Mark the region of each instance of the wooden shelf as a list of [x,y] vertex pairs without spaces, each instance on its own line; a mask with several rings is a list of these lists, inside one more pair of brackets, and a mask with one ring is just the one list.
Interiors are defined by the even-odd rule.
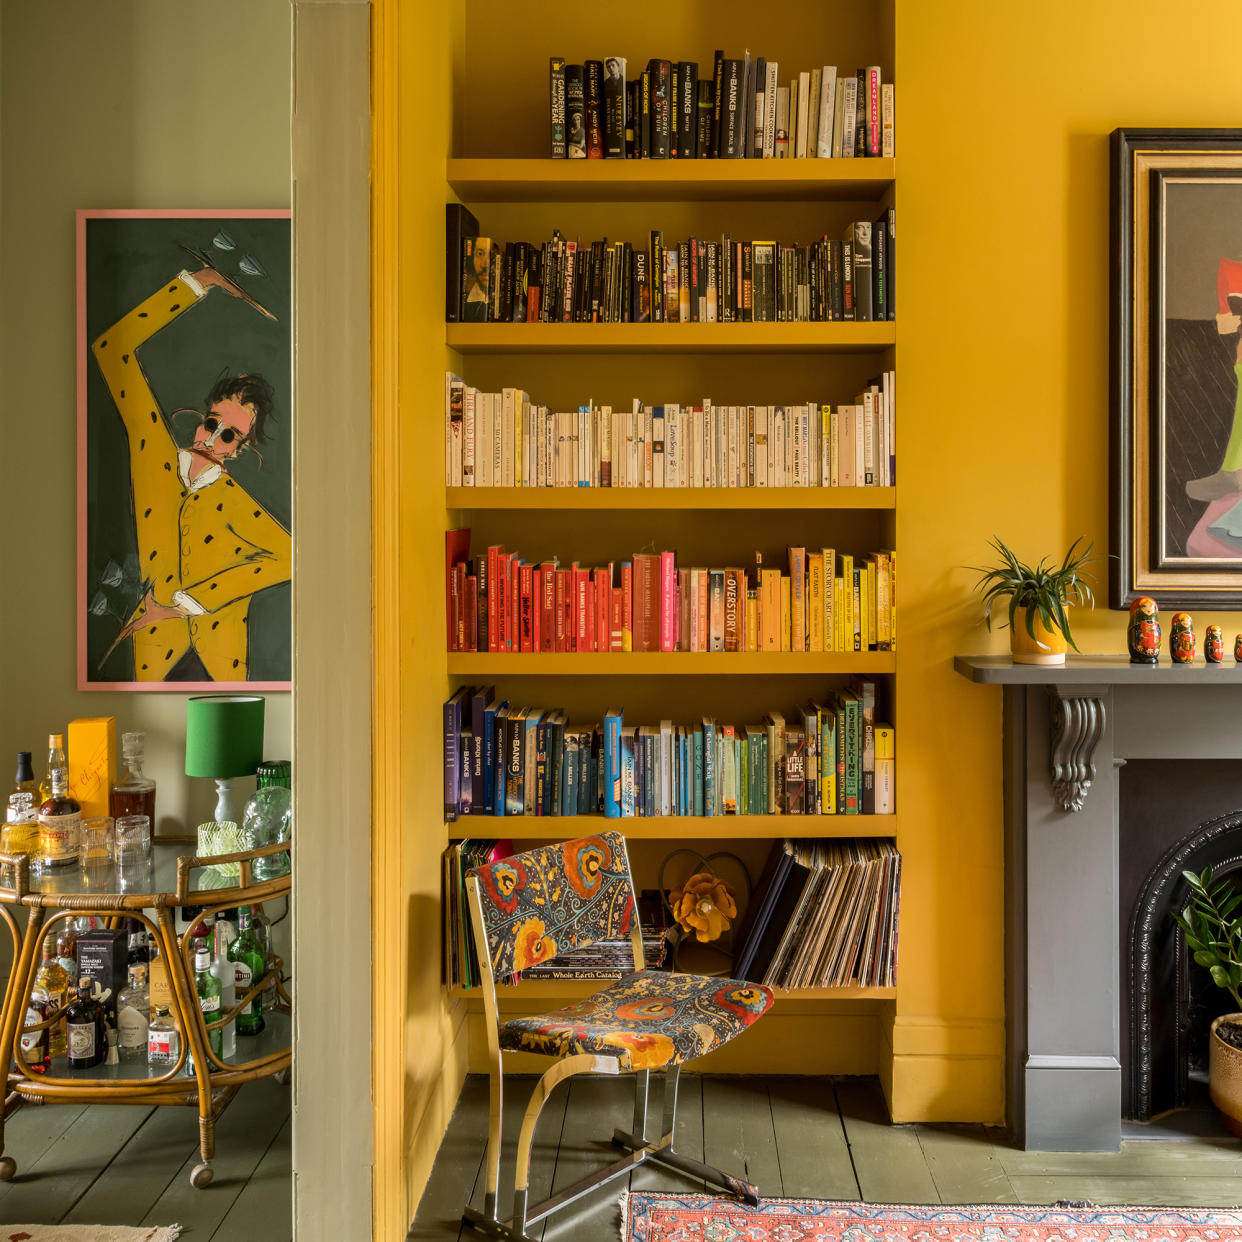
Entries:
[[817,839],[864,837],[897,838],[897,815],[852,815],[808,816],[774,815],[687,816],[610,818],[598,815],[552,816],[468,816],[445,824],[445,843],[481,834],[503,833],[509,839],[569,840],[606,831],[619,831],[629,839],[673,840],[678,839],[778,839],[786,837]]
[[780,675],[879,674],[895,672],[895,655],[890,652],[844,653],[750,652],[532,653],[447,653],[448,675],[461,677],[622,675],[651,676],[686,675]]
[[[575,981],[533,979],[514,985],[497,986],[498,1003],[520,1001],[541,1004],[547,1001],[567,1001],[583,997],[607,987],[614,981],[602,980]],[[839,1001],[864,1001],[894,999],[898,993],[896,987],[864,987],[853,986],[840,988],[775,989],[776,1001],[826,1000]],[[464,988],[456,985],[449,990],[452,996],[482,1004],[482,988]]]
[[896,322],[833,322],[801,323],[607,323],[462,323],[445,325],[447,347],[464,354],[485,353],[561,354],[566,353],[758,354],[809,353],[874,353],[896,344]]
[[879,202],[895,180],[895,159],[682,160],[638,160],[464,159],[447,160],[447,181],[460,199],[468,203],[486,202],[691,201],[855,200]]
[[446,489],[446,504],[448,508],[483,510],[770,510],[787,509],[808,510],[892,510],[897,506],[894,487],[616,488],[553,488],[451,487]]

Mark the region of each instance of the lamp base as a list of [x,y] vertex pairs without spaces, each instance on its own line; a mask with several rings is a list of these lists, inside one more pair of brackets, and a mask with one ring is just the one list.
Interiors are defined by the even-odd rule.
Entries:
[[217,802],[214,813],[214,819],[218,822],[237,822],[232,801],[232,779],[216,779]]

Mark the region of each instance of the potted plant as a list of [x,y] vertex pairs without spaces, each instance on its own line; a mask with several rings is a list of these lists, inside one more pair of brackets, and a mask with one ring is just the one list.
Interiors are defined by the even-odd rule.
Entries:
[[991,545],[1001,558],[998,565],[971,568],[980,575],[976,588],[983,591],[985,621],[990,631],[992,624],[992,608],[1000,600],[1008,596],[1008,625],[1011,630],[1011,652],[1015,664],[1064,664],[1067,645],[1079,650],[1071,632],[1068,610],[1074,604],[1093,606],[1093,595],[1082,570],[1094,557],[1092,543],[1080,551],[1081,537],[1073,542],[1059,567],[1045,558],[1034,566],[1022,563],[998,537],[993,537]]
[[1242,965],[1242,893],[1226,880],[1213,880],[1211,867],[1207,865],[1199,875],[1186,871],[1183,875],[1190,889],[1190,901],[1181,911],[1173,913],[1196,963],[1208,969],[1215,984],[1229,992],[1239,1011],[1218,1016],[1211,1025],[1209,1051],[1209,1085],[1212,1102],[1220,1110],[1224,1123],[1231,1132],[1242,1137]]

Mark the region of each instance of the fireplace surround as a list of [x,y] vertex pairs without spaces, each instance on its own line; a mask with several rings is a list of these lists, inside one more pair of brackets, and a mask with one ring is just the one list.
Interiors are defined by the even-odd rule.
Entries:
[[[1121,655],[1070,657],[1064,666],[1017,666],[1007,657],[956,657],[955,669],[973,682],[1003,687],[1006,872],[1006,985],[1007,1096],[1010,1125],[1022,1146],[1036,1150],[1118,1150],[1124,1097],[1122,1038],[1123,937],[1119,918],[1120,771],[1130,760],[1242,760],[1242,665],[1132,665]],[[1149,976],[1152,996],[1167,983],[1163,977]],[[1195,820],[1188,820],[1174,836],[1194,835]]]

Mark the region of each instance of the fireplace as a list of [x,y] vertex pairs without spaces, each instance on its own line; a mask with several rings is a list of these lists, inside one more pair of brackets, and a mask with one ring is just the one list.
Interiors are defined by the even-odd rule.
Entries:
[[1192,961],[1172,914],[1187,902],[1183,871],[1199,872],[1208,864],[1219,878],[1242,868],[1242,811],[1228,808],[1242,802],[1238,764],[1218,761],[1140,761],[1127,763],[1120,776],[1119,926],[1124,937],[1120,986],[1122,1116],[1144,1122],[1190,1102],[1190,1080],[1206,1078],[1209,1027],[1213,1018],[1234,1008],[1231,996],[1213,983],[1207,971]]
[[[1228,870],[1242,849],[1232,838],[1242,791],[1242,664],[1137,666],[1122,655],[1070,657],[1064,666],[1014,666],[1008,657],[956,657],[955,669],[973,682],[1003,686],[1006,891],[1006,1033],[1008,1121],[1021,1145],[1038,1151],[1118,1150],[1124,1111],[1155,1113],[1177,1100],[1196,1057],[1191,1012],[1211,997],[1187,968],[1177,936],[1167,941],[1167,913],[1178,900],[1179,861],[1163,857],[1174,846],[1187,848],[1186,870],[1211,861]],[[1169,773],[1190,773],[1168,811],[1151,810],[1146,848],[1141,817],[1122,813],[1124,772],[1134,768],[1138,803],[1145,803],[1142,781],[1168,784]],[[1136,1006],[1144,1003],[1143,990],[1152,1009],[1150,1048],[1142,1050],[1142,1020],[1130,1021],[1131,992]],[[1148,927],[1129,952],[1130,923],[1137,904]],[[1211,781],[1192,770],[1199,761],[1221,761]],[[1131,983],[1130,960],[1146,953],[1148,961]],[[1173,1014],[1154,1012],[1172,998]],[[1139,772],[1150,761],[1158,766],[1145,778]]]

